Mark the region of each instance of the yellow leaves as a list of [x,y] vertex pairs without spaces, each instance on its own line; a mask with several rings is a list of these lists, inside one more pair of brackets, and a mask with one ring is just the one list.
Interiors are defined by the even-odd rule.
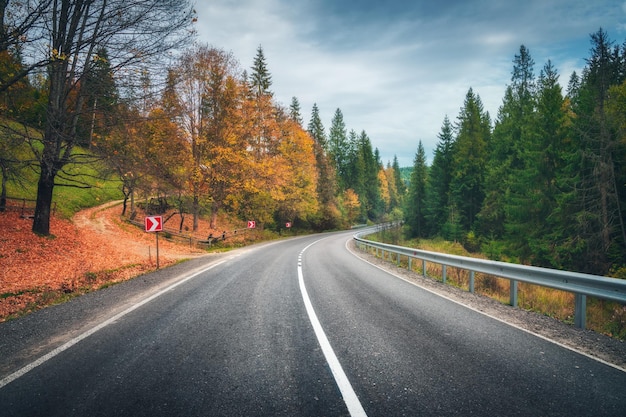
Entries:
[[358,218],[360,214],[361,205],[358,194],[352,189],[348,189],[344,191],[342,198],[344,210],[346,211],[346,217],[349,224],[354,224]]
[[96,63],[106,63],[109,61],[104,57],[102,57],[102,56],[98,54],[94,54],[94,55],[92,58],[93,62]]
[[63,61],[67,59],[66,53],[59,52],[59,50],[55,48],[51,49],[50,58],[53,61],[58,61],[56,60]]

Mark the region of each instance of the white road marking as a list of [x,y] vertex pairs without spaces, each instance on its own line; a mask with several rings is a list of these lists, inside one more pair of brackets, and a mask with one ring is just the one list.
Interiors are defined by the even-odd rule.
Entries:
[[396,274],[391,269],[387,269],[369,261],[352,250],[349,246],[352,238],[345,242],[345,248],[354,256],[358,259],[392,276],[437,296],[445,299],[482,315],[539,338],[565,349],[572,351],[593,360],[623,372],[626,372],[626,368],[598,357],[590,354],[574,346],[568,345],[516,324],[509,322],[504,319],[497,316],[478,309],[468,304],[450,297],[425,286]]
[[367,417],[367,416],[342,367],[330,344],[324,331],[314,310],[305,286],[302,269],[302,255],[309,247],[318,242],[316,241],[304,248],[299,255],[298,260],[298,275],[299,285],[308,316],[322,350],[347,407],[349,412],[352,417]]
[[189,276],[140,301],[123,311],[81,334],[70,340],[64,344],[56,348],[45,355],[25,366],[15,372],[0,380],[0,389],[61,353],[105,327],[133,311],[157,298],[171,290],[179,286],[203,273],[224,263],[232,258],[228,258],[211,265],[208,267],[196,272]]

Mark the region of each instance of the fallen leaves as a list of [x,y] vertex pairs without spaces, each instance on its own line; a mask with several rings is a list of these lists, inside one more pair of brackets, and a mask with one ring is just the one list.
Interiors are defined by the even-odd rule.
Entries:
[[[90,291],[112,283],[123,281],[156,268],[155,236],[125,222],[119,216],[120,206],[110,205],[86,210],[77,214],[72,221],[51,217],[51,231],[53,235],[49,237],[37,236],[31,232],[32,219],[25,219],[15,212],[0,213],[0,321]],[[207,252],[200,249],[160,239],[160,267],[167,266],[182,258],[197,256]]]

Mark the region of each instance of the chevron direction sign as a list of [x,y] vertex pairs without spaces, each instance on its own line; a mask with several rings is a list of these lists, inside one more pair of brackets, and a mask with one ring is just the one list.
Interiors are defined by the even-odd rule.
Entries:
[[145,218],[145,231],[148,232],[157,232],[162,231],[162,216],[148,216],[146,217]]

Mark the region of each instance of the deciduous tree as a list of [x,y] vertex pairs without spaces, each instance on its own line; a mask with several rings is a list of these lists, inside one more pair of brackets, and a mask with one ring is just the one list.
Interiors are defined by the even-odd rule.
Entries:
[[86,77],[94,71],[94,59],[99,48],[105,47],[117,73],[131,80],[132,66],[138,66],[156,68],[163,55],[169,50],[181,45],[182,36],[192,22],[193,12],[187,1],[165,2],[154,0],[143,0],[131,2],[119,0],[78,0],[59,0],[44,2],[46,7],[40,17],[46,19],[37,26],[37,35],[41,34],[45,44],[40,44],[34,52],[45,52],[36,61],[46,64],[49,83],[49,100],[47,108],[47,121],[44,131],[41,150],[37,150],[40,168],[33,232],[45,235],[50,234],[50,212],[56,175],[72,160],[77,142],[77,124],[85,109],[87,93],[84,89]]

